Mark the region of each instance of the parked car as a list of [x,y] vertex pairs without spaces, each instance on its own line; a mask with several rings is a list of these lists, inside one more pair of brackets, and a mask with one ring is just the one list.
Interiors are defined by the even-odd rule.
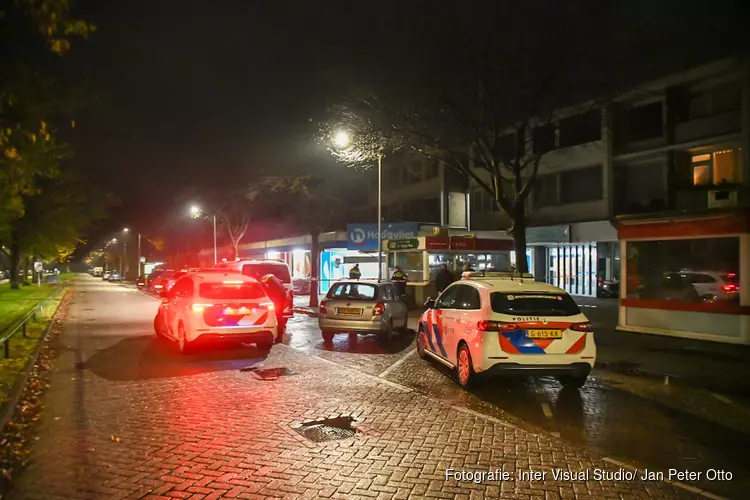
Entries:
[[611,280],[597,279],[597,293],[598,297],[605,298],[615,298],[619,297],[619,288],[620,284],[619,280]]
[[287,299],[284,305],[281,328],[285,328],[287,320],[292,317],[294,313],[294,292],[289,267],[285,262],[276,260],[238,260],[240,261],[226,262],[219,263],[214,269],[219,270],[227,270],[249,276],[259,280],[264,276],[268,274],[272,274],[282,282],[287,293]]
[[144,289],[147,283],[147,279],[146,276],[142,275],[137,278],[136,283],[138,289]]
[[170,291],[162,291],[161,294],[164,299],[154,319],[154,327],[156,335],[175,341],[180,353],[186,353],[201,342],[218,341],[229,341],[255,344],[262,349],[269,350],[278,334],[278,327],[274,310],[274,304],[269,300],[258,281],[251,277],[235,273],[198,272],[185,274],[175,284]]
[[464,278],[445,289],[436,300],[430,299],[425,303],[426,310],[420,318],[417,341],[418,354],[423,358],[431,358],[454,370],[457,381],[463,388],[471,385],[479,374],[519,373],[524,374],[555,375],[565,387],[582,387],[595,364],[596,350],[592,325],[568,293],[557,287],[545,283],[535,282],[531,274],[491,273],[464,273]]
[[161,270],[157,272],[154,272],[150,278],[150,282],[149,289],[153,292],[159,294],[163,290],[167,280],[174,276],[178,272],[174,270]]
[[109,280],[110,276],[112,273],[109,271],[107,271],[102,274],[102,279],[105,280]]
[[109,276],[108,281],[113,282],[119,282],[123,280],[123,279],[122,275],[118,272],[112,272]]
[[302,295],[309,295],[311,290],[311,282],[310,278],[298,278],[293,280],[293,290],[295,294]]
[[369,334],[377,334],[384,340],[390,340],[394,338],[396,331],[407,331],[407,307],[402,298],[396,295],[396,289],[393,283],[374,280],[347,280],[339,281],[333,285],[320,305],[318,322],[325,342],[331,342],[336,333]]

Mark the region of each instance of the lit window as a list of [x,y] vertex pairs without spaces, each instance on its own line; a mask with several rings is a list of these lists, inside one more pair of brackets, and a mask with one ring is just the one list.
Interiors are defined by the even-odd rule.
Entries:
[[696,186],[702,185],[706,185],[711,183],[711,173],[709,165],[700,165],[693,168],[693,181]]
[[740,182],[740,150],[728,150],[714,153],[713,174],[715,184]]
[[711,154],[704,154],[700,155],[696,155],[692,157],[692,163],[709,162],[711,159]]

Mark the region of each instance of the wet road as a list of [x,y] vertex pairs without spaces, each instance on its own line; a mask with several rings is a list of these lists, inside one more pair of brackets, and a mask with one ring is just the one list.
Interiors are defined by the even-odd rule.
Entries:
[[[750,408],[745,401],[697,388],[595,368],[586,385],[580,390],[565,389],[552,377],[522,378],[497,378],[485,380],[469,391],[459,388],[447,368],[435,362],[420,359],[415,353],[414,332],[385,347],[373,336],[358,336],[337,335],[332,346],[323,345],[315,318],[297,315],[289,326],[289,345],[293,348],[377,375],[449,402],[505,420],[526,428],[540,428],[565,440],[590,447],[603,455],[623,462],[653,469],[703,471],[711,469],[731,471],[734,480],[727,482],[703,480],[690,483],[708,491],[734,498],[742,491],[750,491],[750,462],[746,457],[750,446]],[[582,307],[596,326],[616,325],[616,305],[611,307]],[[411,326],[416,328],[416,318],[411,318]]]
[[[274,346],[270,353],[249,346],[207,350],[184,357],[153,335],[151,322],[159,300],[128,287],[83,277],[68,319],[69,331],[61,340],[60,354],[31,463],[12,498],[139,498],[164,492],[204,494],[218,491],[256,493],[271,497],[302,494],[318,496],[334,491],[341,498],[366,497],[365,491],[378,491],[383,497],[425,495],[427,486],[446,497],[469,498],[468,492],[438,476],[440,468],[449,465],[443,454],[468,465],[508,468],[568,466],[586,468],[601,465],[601,457],[652,469],[731,470],[734,480],[691,482],[710,493],[741,499],[750,488],[750,470],[745,455],[750,443],[750,410],[735,399],[705,391],[597,370],[582,390],[565,390],[553,379],[492,379],[469,392],[459,388],[442,366],[416,357],[413,332],[384,347],[374,336],[351,337],[339,334],[331,345],[324,345],[315,318],[297,314],[289,323],[283,346]],[[311,467],[307,480],[295,477],[286,468],[312,465],[299,442],[291,439],[281,424],[345,411],[360,415],[370,445],[387,447],[388,466],[377,473],[382,483],[368,483],[354,472],[363,465],[364,443],[350,451],[346,443],[322,458],[331,468]],[[549,497],[692,497],[683,488],[668,492],[664,482],[647,486],[649,493],[620,483],[575,485],[558,483],[533,485],[511,487],[517,498]],[[276,383],[260,382],[241,367],[285,366],[300,373]],[[501,491],[490,485],[481,493],[496,498]],[[327,448],[311,449],[312,457],[319,457]],[[456,444],[458,428],[468,430]],[[419,447],[441,445],[429,452]],[[271,481],[262,491],[258,481]]]

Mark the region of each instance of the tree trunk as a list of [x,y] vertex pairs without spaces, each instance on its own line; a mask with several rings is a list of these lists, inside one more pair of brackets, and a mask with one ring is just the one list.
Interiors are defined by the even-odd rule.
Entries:
[[30,285],[29,281],[28,280],[28,273],[31,267],[31,256],[27,256],[24,260],[23,271],[22,279],[21,283],[26,286]]
[[234,261],[238,258],[239,254],[239,249],[238,249],[240,242],[239,240],[232,240],[232,245],[233,253],[231,259],[233,261]]
[[515,211],[513,236],[516,259],[516,270],[520,273],[528,273],[528,265],[526,253],[527,246],[526,239],[526,212],[524,203],[520,203],[516,207]]
[[309,307],[314,308],[318,308],[319,281],[319,262],[320,258],[319,233],[311,233],[311,276],[310,299]]
[[20,247],[18,235],[16,231],[14,231],[11,238],[10,249],[10,254],[9,258],[10,262],[10,289],[19,289],[20,283],[19,276],[21,256],[20,253]]

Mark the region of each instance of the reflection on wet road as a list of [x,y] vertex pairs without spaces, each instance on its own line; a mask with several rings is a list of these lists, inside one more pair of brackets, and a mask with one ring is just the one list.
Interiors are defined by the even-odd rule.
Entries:
[[542,429],[566,440],[593,448],[602,455],[639,466],[665,470],[670,468],[700,471],[714,469],[731,471],[734,479],[730,482],[702,481],[693,484],[708,491],[733,497],[750,488],[750,463],[746,459],[746,450],[750,448],[750,409],[740,402],[707,391],[596,369],[585,386],[579,390],[565,389],[552,377],[485,379],[469,392],[458,387],[447,367],[410,355],[390,370],[389,367],[403,358],[414,348],[413,334],[385,347],[373,336],[350,337],[346,335],[337,336],[332,346],[324,346],[315,318],[297,315],[289,325],[289,346],[377,376],[387,370],[387,379],[418,390],[453,405],[461,406],[509,421],[521,427]]

